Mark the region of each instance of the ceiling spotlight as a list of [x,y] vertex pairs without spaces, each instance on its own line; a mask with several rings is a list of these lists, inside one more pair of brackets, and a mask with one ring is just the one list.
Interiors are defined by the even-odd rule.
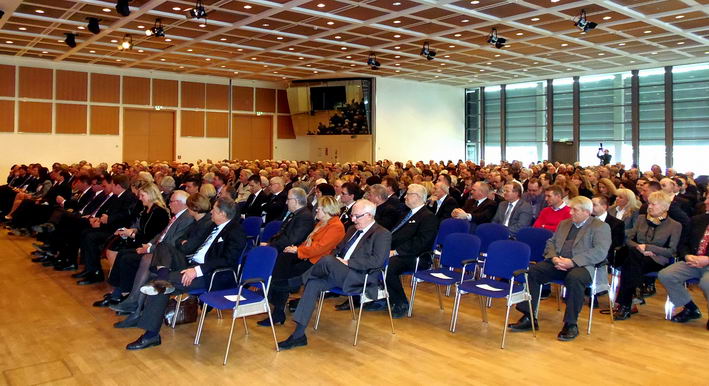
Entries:
[[164,29],[162,22],[160,18],[156,19],[153,27],[149,29],[146,30],[145,33],[148,36],[163,37],[165,36]]
[[420,55],[425,57],[429,61],[434,59],[436,52],[434,49],[431,49],[428,40],[423,43],[422,49],[420,53]]
[[129,2],[133,0],[117,0],[116,6],[115,8],[118,14],[125,17],[129,16],[131,12],[129,6]]
[[376,54],[372,52],[372,53],[369,54],[367,62],[367,66],[368,64],[372,70],[377,70],[379,69],[381,65],[380,62],[377,61]]
[[587,19],[586,12],[583,8],[580,14],[577,18],[578,19],[574,19],[574,25],[584,32],[588,32],[588,31],[596,28],[597,27],[597,23],[588,21]]
[[207,15],[208,13],[205,9],[202,0],[197,0],[195,4],[194,8],[190,9],[189,13],[192,18],[199,19],[207,19]]
[[65,35],[66,37],[64,41],[67,45],[68,46],[72,48],[76,47],[77,43],[76,43],[75,39],[77,35],[73,33],[65,33]]
[[132,36],[128,34],[126,35],[125,35],[122,41],[117,47],[118,50],[128,50],[133,48],[133,45]]
[[94,34],[99,34],[100,32],[100,27],[99,22],[102,20],[94,17],[87,17],[88,23],[87,29]]
[[498,37],[498,34],[496,28],[493,28],[487,39],[487,43],[491,44],[494,47],[500,49],[504,47],[506,42],[507,42],[507,39],[500,37]]

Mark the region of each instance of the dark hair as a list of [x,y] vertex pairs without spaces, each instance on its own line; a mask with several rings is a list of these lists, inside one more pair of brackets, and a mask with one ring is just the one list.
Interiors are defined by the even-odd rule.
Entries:
[[317,184],[317,188],[320,192],[322,196],[335,196],[335,190],[333,186],[329,184],[325,183]]
[[201,185],[201,179],[198,178],[194,176],[191,176],[184,180],[183,184],[185,184],[189,182],[193,183],[196,187],[200,187]]
[[427,176],[433,177],[433,172],[429,169],[424,169],[422,172],[422,176],[426,177]]
[[512,190],[519,196],[517,197],[521,197],[522,193],[522,186],[520,183],[516,182],[510,182],[505,184],[505,185],[509,185],[512,186]]
[[541,186],[541,183],[538,178],[532,177],[527,180],[528,187],[530,183],[531,184],[537,184],[537,186]]
[[74,179],[77,182],[82,182],[90,185],[91,181],[91,178],[87,175],[80,175]]
[[127,175],[117,175],[112,178],[112,180],[113,184],[121,186],[122,188],[126,190],[130,188],[130,181]]
[[593,197],[594,199],[598,199],[602,205],[607,207],[608,205],[608,201],[607,197],[606,197],[602,195],[598,195]]
[[557,185],[551,185],[545,189],[545,192],[551,192],[558,196],[563,197],[564,195],[563,191],[561,187]]
[[250,182],[255,182],[260,185],[261,185],[261,176],[258,174],[252,174],[248,179],[247,181]]
[[217,178],[221,180],[222,182],[226,183],[228,181],[227,177],[223,174],[219,172],[215,173],[214,174],[214,178],[217,179]]
[[226,192],[234,201],[238,197],[238,193],[236,189],[234,186],[227,184],[222,189],[222,191],[226,191]]
[[658,191],[662,189],[661,185],[659,182],[655,181],[648,181],[646,184],[649,189],[653,191]]
[[211,204],[209,199],[205,196],[199,193],[196,193],[189,196],[186,203],[187,207],[191,210],[198,213],[205,213],[209,212],[211,208]]
[[224,213],[229,220],[235,218],[238,212],[238,207],[236,203],[232,200],[228,198],[220,197],[222,198],[217,199],[214,205],[219,210]]
[[386,176],[382,179],[382,183],[386,182],[386,185],[392,189],[392,191],[396,193],[399,189],[399,185],[397,181],[394,177],[390,176]]
[[356,184],[351,182],[347,182],[342,185],[342,189],[347,189],[347,193],[354,195],[354,200],[358,200],[362,198],[363,193],[359,186]]
[[439,177],[441,177],[441,176],[445,179],[447,184],[450,186],[452,185],[452,179],[450,175],[445,173],[444,174],[440,174]]

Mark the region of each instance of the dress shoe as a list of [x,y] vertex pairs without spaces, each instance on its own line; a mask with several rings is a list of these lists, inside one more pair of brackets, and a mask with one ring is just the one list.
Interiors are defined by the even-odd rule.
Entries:
[[288,302],[288,308],[289,312],[294,313],[297,308],[298,305],[300,300],[298,297],[297,299],[293,299],[289,301]]
[[95,307],[99,307],[103,308],[108,307],[112,304],[118,304],[118,299],[113,298],[109,297],[104,297],[104,298],[100,300],[93,303],[94,308]]
[[36,250],[29,253],[33,256],[38,257],[42,257],[46,256],[49,252],[48,251],[40,250]]
[[[528,331],[532,330],[532,322],[528,314],[524,314],[516,323],[507,325],[511,331],[515,332],[519,332]],[[534,323],[534,328],[537,329],[539,328],[537,320],[535,318]]]
[[89,273],[88,271],[84,270],[82,271],[71,275],[72,278],[74,278],[78,279],[86,277]]
[[650,297],[656,294],[656,290],[655,283],[649,283],[651,284],[647,284],[642,287],[642,291],[641,293],[643,298]]
[[38,257],[36,257],[31,259],[32,262],[37,263],[43,263],[49,260],[49,258],[43,255],[42,255]]
[[160,294],[168,294],[173,293],[175,289],[173,285],[169,282],[164,280],[155,280],[145,285],[140,288],[141,293],[147,295],[152,296]]
[[129,316],[125,319],[121,321],[114,323],[114,328],[131,328],[136,327],[138,326],[138,322],[140,318],[140,314],[138,312],[134,312],[134,313],[129,314]]
[[41,265],[47,267],[54,266],[57,262],[57,260],[52,258],[49,258],[40,264],[43,264]]
[[403,304],[399,304],[392,307],[392,311],[391,311],[393,320],[394,319],[399,319],[405,317],[408,313],[408,311],[409,305],[405,303]]
[[307,335],[302,335],[301,337],[295,338],[291,335],[284,341],[278,343],[279,349],[284,350],[292,349],[293,348],[307,345]]
[[78,265],[74,264],[61,260],[56,262],[53,269],[56,271],[73,271],[78,269]]
[[143,334],[137,340],[127,345],[126,348],[128,350],[139,350],[162,344],[161,343],[161,339],[159,334],[152,338],[145,338]]
[[109,305],[110,309],[111,309],[118,312],[134,312],[138,307],[138,302],[134,301],[126,301],[128,300],[118,303]]
[[386,300],[381,299],[383,300],[379,300],[367,303],[363,307],[365,311],[382,311],[387,309],[387,307]]
[[86,276],[82,279],[78,281],[77,282],[78,285],[88,285],[100,283],[104,281],[104,276],[102,272],[97,272],[99,273],[91,273]]
[[[350,305],[349,300],[345,300],[344,302],[335,306],[335,310],[338,311],[345,311],[350,310]],[[357,308],[359,307],[359,302],[354,302],[354,307]]]
[[[279,313],[273,312],[271,317],[275,326],[279,324],[282,325],[285,323],[286,317],[284,312]],[[257,325],[264,327],[269,327],[272,325],[268,317],[257,322]]]
[[562,329],[559,333],[557,337],[561,341],[570,341],[576,338],[579,333],[577,324],[571,324],[565,323]]
[[683,310],[678,313],[671,318],[671,322],[684,323],[694,319],[698,319],[702,317],[702,315],[699,309],[690,310],[686,307],[684,307]]
[[616,311],[615,309],[613,316],[614,320],[625,320],[630,318],[631,316],[631,307],[620,305]]

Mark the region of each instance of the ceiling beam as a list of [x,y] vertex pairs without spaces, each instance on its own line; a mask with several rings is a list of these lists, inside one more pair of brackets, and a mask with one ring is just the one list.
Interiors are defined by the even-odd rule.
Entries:
[[0,18],[0,29],[4,27],[5,23],[11,18],[13,14],[22,2],[22,0],[0,0],[0,10],[5,12],[2,18]]

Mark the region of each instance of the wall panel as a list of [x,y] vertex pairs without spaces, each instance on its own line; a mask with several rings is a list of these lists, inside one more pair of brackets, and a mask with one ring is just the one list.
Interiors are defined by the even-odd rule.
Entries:
[[52,133],[52,103],[36,102],[20,102],[19,109],[19,132],[32,133]]
[[5,65],[0,65],[0,96],[13,97],[15,96],[15,66]]
[[228,109],[229,97],[229,87],[226,85],[210,84],[206,84],[206,105],[207,109],[226,110]]
[[119,103],[120,87],[120,76],[103,74],[91,73],[91,102],[112,103]]
[[43,99],[52,99],[53,83],[53,70],[40,68],[26,67],[20,67],[19,76],[19,97]]
[[205,113],[202,111],[181,111],[181,136],[204,137],[204,127]]
[[277,90],[277,112],[280,113],[290,114],[290,111],[288,103],[287,95],[287,91],[285,90]]
[[56,81],[56,100],[86,101],[88,92],[87,88],[88,84],[88,74],[84,72],[57,70],[56,73],[57,80]]
[[86,134],[87,130],[87,105],[71,104],[56,104],[56,125],[55,129],[56,133],[67,134]]
[[14,132],[14,118],[15,102],[13,101],[0,100],[0,132]]
[[159,79],[153,79],[152,89],[153,97],[153,105],[158,106],[178,106],[178,81]]
[[190,108],[205,108],[205,83],[182,82],[181,87],[182,87],[181,94],[181,107]]
[[119,134],[119,107],[109,106],[91,106],[91,127],[90,134],[117,135]]
[[150,105],[150,79],[148,78],[123,76],[123,104],[146,105]]
[[240,111],[254,111],[254,89],[250,87],[244,87],[236,86],[232,88],[232,100],[233,110]]
[[296,137],[294,130],[291,117],[289,116],[277,116],[277,139],[295,139]]
[[211,112],[207,112],[207,118],[206,137],[228,138],[228,113]]
[[256,88],[256,93],[255,110],[258,112],[266,112],[271,113],[275,112],[276,89]]

